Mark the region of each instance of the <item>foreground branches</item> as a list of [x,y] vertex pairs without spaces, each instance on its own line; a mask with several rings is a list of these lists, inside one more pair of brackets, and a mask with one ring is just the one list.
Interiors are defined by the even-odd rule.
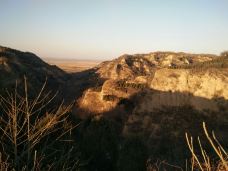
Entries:
[[224,148],[222,146],[217,139],[213,131],[212,132],[212,139],[208,132],[206,126],[205,122],[203,122],[203,127],[205,135],[211,146],[211,147],[215,152],[217,156],[218,160],[216,163],[214,162],[213,161],[202,146],[202,144],[199,137],[198,138],[198,143],[200,148],[201,156],[197,155],[195,151],[194,152],[193,138],[188,136],[187,132],[186,134],[186,137],[187,143],[192,155],[192,159],[191,170],[198,169],[196,170],[207,171],[227,171],[228,169],[228,155]]
[[14,93],[8,93],[7,97],[0,96],[0,170],[56,170],[60,169],[62,170],[75,169],[78,164],[78,157],[75,148],[74,142],[71,138],[71,131],[74,127],[68,122],[69,112],[72,106],[65,106],[61,102],[57,108],[50,107],[56,95],[52,95],[50,92],[44,93],[45,83],[34,100],[29,98],[28,88],[26,79],[25,78],[24,95],[20,95],[15,88]]

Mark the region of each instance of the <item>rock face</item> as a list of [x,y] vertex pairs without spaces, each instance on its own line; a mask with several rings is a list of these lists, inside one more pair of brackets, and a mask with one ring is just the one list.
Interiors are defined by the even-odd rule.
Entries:
[[146,54],[128,55],[124,55],[112,61],[104,62],[97,67],[99,68],[98,73],[99,73],[101,78],[115,79],[134,78],[139,75],[143,75],[147,76],[153,74],[155,67],[158,68],[187,65],[194,64],[201,62],[210,61],[214,58],[216,58],[216,56],[215,55],[193,54],[179,53],[167,52],[153,52],[155,53]]
[[105,62],[101,64],[100,64],[98,72],[100,74],[101,78],[122,79],[127,78],[132,78],[136,75],[147,75],[151,73],[153,69],[154,64],[152,62],[145,58],[138,56],[123,55],[117,59],[109,62]]
[[[228,79],[227,75],[228,69],[213,69],[202,71],[196,72],[198,73],[193,73],[189,70],[177,69],[179,70],[167,69],[159,69],[155,74],[154,78],[151,83],[150,87],[156,90],[163,92],[170,92],[170,94],[163,98],[161,96],[156,99],[164,99],[164,105],[162,100],[160,100],[161,104],[159,105],[167,106],[171,105],[172,106],[178,106],[178,104],[183,105],[189,105],[199,110],[209,109],[212,110],[219,110],[218,104],[212,99],[220,98],[224,98],[224,100],[228,100]],[[181,96],[175,94],[183,94],[184,98]],[[191,95],[186,95],[186,93],[189,94]]]
[[[188,105],[198,110],[209,110],[218,111],[221,105],[227,107],[226,103],[225,103],[228,98],[228,68],[226,67],[219,68],[219,66],[207,68],[202,67],[201,65],[208,62],[212,63],[218,59],[218,57],[210,55],[196,55],[180,53],[161,53],[158,52],[145,55],[124,55],[112,61],[102,63],[98,68],[97,72],[105,81],[101,86],[100,91],[94,91],[91,89],[85,92],[79,103],[80,107],[88,110],[93,113],[101,113],[109,111],[115,108],[121,100],[125,99],[132,100],[132,97],[137,98],[143,94],[146,94],[139,101],[141,102],[134,108],[133,112],[151,112],[155,110],[160,109],[164,106],[168,106],[172,107],[177,106],[184,106]],[[224,99],[224,103],[223,103],[217,99]],[[195,64],[201,64],[198,66]]]
[[212,126],[217,125],[221,128],[220,132],[224,139],[228,138],[223,136],[227,130],[228,116],[228,58],[223,58],[211,55],[199,55],[179,53],[164,53],[159,52],[143,55],[125,55],[109,62],[105,62],[98,66],[96,72],[103,81],[98,87],[89,89],[85,91],[83,96],[78,100],[77,107],[81,110],[76,110],[76,115],[85,116],[97,115],[112,118],[122,123],[122,133],[126,136],[137,134],[145,138],[149,147],[156,149],[157,147],[151,147],[152,143],[158,145],[165,141],[161,138],[168,137],[172,140],[180,141],[184,139],[184,134],[186,131],[191,132],[195,135],[198,135],[201,123],[205,121]]
[[165,69],[161,69],[156,72],[153,80],[151,83],[150,87],[161,91],[183,92],[187,92],[190,93],[195,96],[211,99],[214,97],[223,97],[228,100],[227,88],[228,84],[227,83],[228,79],[226,75],[227,71],[225,68],[225,70],[211,69],[196,73],[191,73],[191,71],[182,69],[176,70]]

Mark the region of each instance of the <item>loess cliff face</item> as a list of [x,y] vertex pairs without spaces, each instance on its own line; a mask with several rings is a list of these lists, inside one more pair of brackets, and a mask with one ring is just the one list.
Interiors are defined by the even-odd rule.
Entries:
[[[161,109],[165,106],[171,107],[180,106],[191,106],[196,109],[201,111],[206,110],[218,111],[222,107],[227,107],[226,102],[228,98],[228,70],[227,66],[220,68],[217,65],[213,68],[213,61],[218,59],[218,56],[206,55],[196,55],[180,53],[157,52],[145,55],[124,55],[112,61],[102,63],[98,68],[97,72],[101,78],[105,79],[104,83],[100,86],[99,90],[90,89],[85,91],[84,95],[79,102],[79,106],[84,109],[96,114],[100,114],[111,110],[117,107],[122,100],[138,101],[137,105],[134,107],[133,112],[151,112],[155,110]],[[200,65],[205,64],[206,67],[209,61],[212,66],[208,68]]]
[[[150,84],[150,88],[161,91],[160,96],[156,98],[154,97],[151,99],[158,99],[152,104],[158,104],[158,106],[167,106],[172,105],[170,106],[188,105],[192,106],[197,109],[200,110],[208,109],[217,111],[221,103],[217,103],[216,99],[223,98],[225,102],[228,98],[228,79],[227,75],[228,71],[227,69],[210,69],[202,71],[194,72],[190,70],[178,69],[161,69],[156,71],[154,78]],[[164,95],[163,97],[164,92],[171,92]]]
[[228,84],[227,69],[213,69],[213,68],[208,70],[200,71],[194,73],[190,70],[178,69],[161,69],[156,71],[154,78],[151,83],[150,86],[151,88],[162,91],[182,92],[186,92],[190,93],[195,96],[211,99],[215,97],[223,97],[228,100],[227,88]]
[[96,68],[96,72],[103,81],[99,86],[90,88],[84,92],[84,94],[78,101],[76,114],[82,117],[94,116],[95,115],[106,117],[115,120],[122,125],[122,132],[124,136],[138,135],[144,137],[150,148],[158,149],[150,144],[158,145],[165,141],[161,138],[164,134],[171,139],[179,141],[184,139],[184,135],[185,131],[192,132],[194,136],[199,134],[199,127],[204,120],[210,125],[219,128],[218,134],[226,140],[228,139],[225,133],[228,129],[227,127],[228,119],[228,58],[224,58],[210,55],[197,55],[178,53],[157,52],[145,55],[124,55],[112,61],[103,63]]

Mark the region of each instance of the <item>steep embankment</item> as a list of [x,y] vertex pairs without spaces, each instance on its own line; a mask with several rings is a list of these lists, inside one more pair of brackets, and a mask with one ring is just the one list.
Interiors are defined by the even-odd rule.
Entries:
[[[133,55],[135,56],[125,55],[120,57],[112,61],[102,63],[98,68],[97,72],[101,78],[105,79],[104,83],[98,88],[92,88],[86,91],[79,102],[80,107],[92,113],[97,113],[97,114],[109,111],[117,107],[120,101],[124,99],[132,100],[133,95],[135,101],[144,94],[134,111],[152,111],[160,109],[164,106],[183,106],[188,105],[198,110],[208,110],[218,111],[221,106],[226,106],[225,102],[228,98],[228,79],[226,66],[222,68],[220,68],[216,65],[206,68],[200,66],[204,63],[213,63],[213,61],[217,61],[218,57],[210,55],[196,55],[180,53],[152,53],[148,55]],[[225,99],[223,104],[220,99]],[[189,66],[195,66],[194,68],[190,68]]]
[[62,70],[54,65],[50,65],[34,54],[29,52],[24,52],[17,50],[5,47],[0,46],[0,93],[5,93],[7,88],[8,92],[15,88],[16,82],[17,82],[18,91],[24,92],[23,88],[24,86],[24,75],[27,79],[28,90],[30,95],[36,95],[46,81],[45,91],[49,92],[50,91],[54,94],[58,91],[57,96],[59,100],[65,99],[63,102],[70,103],[82,95],[82,92],[88,88],[93,86],[98,82],[97,75],[99,75],[95,73],[96,69],[90,69],[82,72],[72,73],[67,73]]
[[63,84],[67,77],[66,73],[57,67],[56,66],[52,66],[46,63],[34,54],[33,54],[29,52],[23,52],[16,50],[0,46],[0,89],[9,89],[15,86],[16,82],[16,80],[18,85],[24,82],[24,78],[22,77],[26,76],[28,81],[28,85],[31,91],[29,92],[32,92],[40,89],[44,83],[47,78],[47,87],[51,90],[55,90],[57,91]]
[[196,55],[180,53],[158,53],[154,53],[142,55],[125,55],[112,61],[102,63],[97,69],[96,73],[103,82],[96,87],[89,88],[78,101],[75,110],[75,114],[83,118],[96,115],[112,119],[121,125],[122,135],[129,137],[137,135],[141,137],[153,155],[164,156],[175,154],[184,154],[185,148],[183,144],[184,136],[185,132],[189,132],[196,137],[201,133],[200,125],[204,121],[212,128],[216,131],[222,142],[227,143],[228,136],[226,136],[228,119],[227,113],[228,111],[228,58],[220,57],[209,55]]

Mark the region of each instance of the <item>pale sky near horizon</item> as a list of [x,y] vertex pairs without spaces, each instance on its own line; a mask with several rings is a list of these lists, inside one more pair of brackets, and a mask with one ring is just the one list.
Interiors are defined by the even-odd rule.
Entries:
[[228,0],[0,0],[0,45],[9,47],[25,51],[31,51],[41,57],[88,59],[111,59],[119,56],[123,54],[146,53],[154,51],[181,51],[193,53],[211,53],[218,54],[223,51],[228,49]]

